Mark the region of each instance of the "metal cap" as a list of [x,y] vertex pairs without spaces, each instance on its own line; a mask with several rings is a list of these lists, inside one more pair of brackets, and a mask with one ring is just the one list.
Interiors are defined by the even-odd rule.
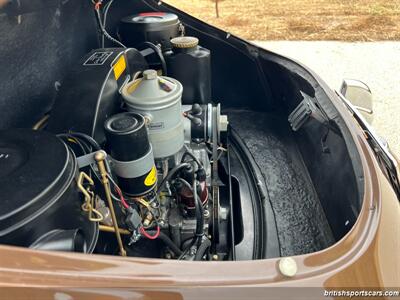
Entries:
[[158,76],[157,71],[150,69],[143,71],[143,77],[135,80],[125,85],[122,89],[122,95],[128,107],[132,110],[138,110],[140,111],[150,109],[155,109],[159,110],[172,105],[177,102],[180,101],[183,88],[181,84],[175,79],[163,76]]
[[182,37],[178,37],[171,39],[171,43],[174,48],[186,49],[195,47],[197,46],[199,42],[198,38],[194,37],[186,36],[180,36]]

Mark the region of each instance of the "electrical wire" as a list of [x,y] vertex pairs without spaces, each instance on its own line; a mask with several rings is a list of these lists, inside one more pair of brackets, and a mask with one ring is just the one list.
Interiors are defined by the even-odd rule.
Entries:
[[158,238],[160,234],[160,226],[157,225],[155,234],[153,235],[151,235],[147,232],[146,231],[144,227],[140,227],[140,229],[139,230],[142,235],[151,240],[154,240]]
[[[108,15],[109,10],[114,0],[110,0],[105,6],[104,8],[103,19],[103,27],[106,31],[107,14]],[[102,35],[102,42],[101,47],[104,48],[105,44],[104,35]]]
[[[128,202],[126,202],[126,200],[120,188],[119,187],[109,174],[107,174],[107,176],[110,181],[114,186],[114,190],[117,192],[119,199],[117,198],[112,194],[114,200],[116,200],[121,203],[124,207],[124,208],[128,209],[130,206]],[[142,198],[132,198],[132,199],[141,204],[148,209],[152,208],[151,207],[149,203],[145,200]]]
[[[98,144],[96,140],[95,140],[90,136],[84,133],[78,132],[69,132],[68,134],[74,137],[85,140],[88,144],[90,144],[93,149],[97,151],[101,150],[101,148],[99,144]],[[89,150],[92,151],[92,149]]]
[[201,243],[202,238],[204,234],[204,211],[199,195],[198,197],[197,188],[197,180],[195,179],[195,175],[193,175],[193,193],[195,206],[197,223],[196,221],[196,237],[198,238],[197,243],[198,247]]
[[64,141],[64,142],[68,143],[72,143],[78,146],[79,149],[82,155],[84,155],[87,153],[87,149],[84,146],[79,140],[68,134],[58,134],[57,137],[58,137]]
[[204,234],[204,227],[203,229],[204,221],[204,213],[203,209],[202,204],[199,199],[197,191],[197,182],[195,179],[192,186],[185,179],[181,178],[177,179],[184,184],[192,193],[195,201],[196,219],[196,227],[195,232],[196,236],[203,236]]
[[[86,134],[77,132],[67,132],[69,133],[58,134],[57,136],[68,143],[69,142],[76,144],[79,148],[81,152],[81,155],[92,153],[94,148],[96,151],[101,150],[101,148],[97,142],[90,136]],[[90,170],[89,177],[92,177],[92,174],[94,174],[96,178],[100,181],[101,181],[99,176],[96,171],[93,165],[90,165]],[[110,172],[110,168],[106,162],[107,171]],[[74,150],[73,148],[70,149]]]
[[190,249],[191,248],[196,244],[198,250],[200,248],[202,244],[202,239],[204,235],[204,212],[203,207],[201,201],[198,196],[197,191],[197,182],[195,179],[195,174],[193,174],[193,185],[191,185],[185,180],[181,178],[179,178],[179,182],[180,180],[184,185],[190,189],[194,197],[195,202],[196,218],[196,224],[195,235],[192,240],[190,244],[178,258],[178,260],[180,260],[184,258]]
[[141,44],[141,47],[144,46],[150,47],[156,54],[159,58],[162,68],[163,75],[167,75],[167,67],[165,59],[163,54],[160,48],[154,44],[150,42],[146,41]]
[[41,130],[46,127],[50,115],[48,114],[47,114],[43,116],[38,122],[33,125],[32,129],[35,130]]
[[203,169],[203,165],[196,156],[195,156],[191,153],[192,152],[186,151],[183,155],[181,159],[181,162],[185,162],[185,160],[186,156],[190,156],[193,160],[198,165],[199,169]]
[[170,170],[166,177],[163,179],[159,186],[157,191],[157,195],[159,195],[168,181],[177,173],[181,170],[185,168],[189,169],[191,168],[191,164],[189,163],[181,163]]
[[94,7],[96,17],[101,34],[114,43],[117,44],[123,48],[127,48],[124,44],[119,41],[111,36],[106,30],[103,25],[103,22],[100,13],[100,8],[102,1],[97,1]]
[[[129,209],[130,207],[128,203],[126,201],[123,195],[121,190],[118,186],[118,185],[115,184],[115,182],[110,180],[113,184],[114,185],[114,189],[117,193],[124,208]],[[110,177],[107,173],[107,177],[110,178],[111,176]]]

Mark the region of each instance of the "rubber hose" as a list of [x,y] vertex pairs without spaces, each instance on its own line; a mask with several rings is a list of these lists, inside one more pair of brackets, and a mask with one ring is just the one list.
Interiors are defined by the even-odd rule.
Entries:
[[[175,257],[179,257],[182,253],[182,249],[181,251],[178,246],[164,233],[162,232],[161,231],[157,239],[159,239],[163,241],[172,251],[177,256]],[[147,230],[147,233],[151,235],[155,235],[156,234],[156,230]]]
[[201,244],[198,249],[195,256],[194,260],[197,261],[201,260],[204,255],[206,251],[211,245],[211,242],[207,237]]
[[171,169],[171,170],[163,180],[159,186],[157,192],[158,195],[161,192],[165,185],[167,181],[168,181],[179,171],[184,168],[191,168],[191,164],[189,163],[182,163]]
[[143,42],[142,45],[149,47],[153,50],[158,57],[160,61],[162,68],[163,75],[165,76],[169,75],[167,73],[167,67],[165,59],[163,54],[161,50],[155,44],[145,41],[147,42]]

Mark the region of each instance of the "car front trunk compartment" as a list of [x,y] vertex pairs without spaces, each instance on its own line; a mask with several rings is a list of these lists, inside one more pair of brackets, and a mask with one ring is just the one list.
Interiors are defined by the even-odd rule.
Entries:
[[[232,213],[226,217],[225,230],[234,237],[231,242],[229,235],[219,237],[235,245],[225,259],[246,260],[298,255],[323,250],[341,239],[352,228],[359,214],[363,197],[363,178],[359,155],[347,129],[324,89],[309,71],[291,60],[258,48],[248,43],[199,21],[166,5],[159,6],[153,1],[115,1],[108,22],[108,32],[117,33],[118,21],[128,13],[134,13],[160,10],[175,13],[186,27],[186,35],[196,36],[202,45],[211,52],[211,75],[212,101],[221,103],[222,113],[228,116],[230,130],[227,137],[229,156],[222,156],[218,169],[220,181],[229,188],[229,172],[231,183],[230,188],[221,189],[221,205],[229,207],[230,191],[232,196]],[[93,49],[100,48],[97,43],[98,33],[90,2],[60,2],[56,4],[33,4],[24,10],[23,0],[20,7],[7,7],[0,15],[0,63],[2,67],[0,74],[0,129],[5,130],[12,128],[31,128],[45,113],[50,113],[50,125],[55,124],[54,117],[60,92],[68,83],[65,79],[78,61]],[[329,119],[328,126],[312,118],[297,131],[293,131],[288,121],[289,114],[303,101],[304,95],[310,96]],[[105,246],[96,253],[116,254],[116,241],[110,249]],[[154,241],[147,241],[143,248],[133,252],[141,255],[147,248]],[[113,233],[105,233],[99,240],[114,238]],[[81,85],[90,86],[89,79],[82,77]],[[112,42],[106,41],[106,49],[115,49]],[[160,251],[156,250],[150,256],[158,257]],[[73,118],[69,111],[64,111],[68,118]],[[71,98],[71,104],[81,102]],[[62,131],[50,129],[54,134]],[[2,194],[2,200],[9,196]]]

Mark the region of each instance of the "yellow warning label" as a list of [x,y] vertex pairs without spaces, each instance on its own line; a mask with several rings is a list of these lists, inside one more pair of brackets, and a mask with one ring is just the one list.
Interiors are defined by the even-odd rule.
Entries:
[[153,167],[145,179],[144,183],[146,186],[150,186],[154,185],[155,181],[156,183],[157,177],[157,172],[155,166],[153,166]]
[[115,64],[113,68],[114,73],[116,81],[117,80],[118,80],[126,68],[126,63],[124,55],[121,55],[120,57]]

